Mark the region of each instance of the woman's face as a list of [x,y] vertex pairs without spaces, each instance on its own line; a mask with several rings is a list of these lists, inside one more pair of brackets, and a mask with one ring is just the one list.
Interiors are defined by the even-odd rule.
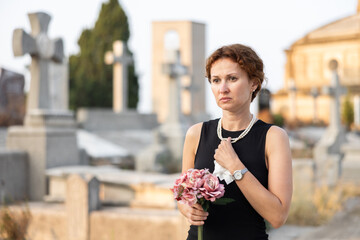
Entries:
[[251,101],[252,92],[257,88],[253,81],[250,81],[248,75],[245,71],[240,68],[239,64],[235,62],[228,58],[221,58],[212,64],[210,72],[211,77],[210,81],[211,85],[211,88],[218,106],[224,110],[235,112],[239,111],[245,107],[249,108]]

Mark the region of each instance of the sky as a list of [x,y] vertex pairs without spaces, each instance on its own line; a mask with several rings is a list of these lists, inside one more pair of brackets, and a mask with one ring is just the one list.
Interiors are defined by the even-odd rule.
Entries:
[[[140,92],[140,100],[138,106],[139,112],[151,112],[151,22],[156,21],[181,20],[189,20],[206,24],[206,40],[205,47],[207,56],[219,47],[227,44],[240,43],[251,46],[264,61],[267,80],[266,87],[275,92],[283,87],[283,82],[285,59],[284,50],[289,48],[291,44],[311,31],[331,22],[356,13],[357,0],[224,0],[220,1],[208,0],[119,0],[128,17],[130,28],[130,34],[129,47],[134,54],[136,71],[139,76]],[[28,83],[31,77],[25,66],[30,64],[31,56],[14,57],[12,50],[12,33],[14,29],[21,28],[30,33],[30,24],[26,14],[30,12],[44,11],[52,16],[48,33],[50,38],[62,37],[64,42],[66,57],[79,52],[77,40],[84,29],[93,27],[98,16],[101,6],[106,0],[0,0],[0,67],[23,73]],[[219,115],[219,110],[211,96],[210,87],[207,88],[207,111],[214,116]]]

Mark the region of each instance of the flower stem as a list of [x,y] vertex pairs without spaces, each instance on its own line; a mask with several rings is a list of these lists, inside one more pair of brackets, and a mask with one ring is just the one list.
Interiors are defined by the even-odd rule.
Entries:
[[203,240],[203,225],[199,225],[201,226],[198,226],[198,240]]

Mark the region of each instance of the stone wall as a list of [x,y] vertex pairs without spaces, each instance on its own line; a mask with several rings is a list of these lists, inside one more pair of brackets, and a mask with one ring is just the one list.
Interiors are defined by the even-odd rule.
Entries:
[[[138,209],[122,207],[107,207],[97,211],[90,212],[90,231],[89,240],[142,240],[146,239],[167,240],[182,240],[186,238],[189,225],[185,219],[177,210]],[[32,202],[28,204],[31,214],[31,221],[28,230],[28,235],[29,239],[38,240],[68,240],[68,218],[64,204],[51,204]],[[10,210],[17,214],[21,214],[22,206],[11,206]]]

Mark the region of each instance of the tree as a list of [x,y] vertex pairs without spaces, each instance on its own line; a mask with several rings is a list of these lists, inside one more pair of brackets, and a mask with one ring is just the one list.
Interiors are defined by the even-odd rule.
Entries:
[[[106,51],[112,50],[112,45],[114,41],[119,40],[123,41],[126,45],[130,35],[127,17],[117,0],[109,0],[109,3],[103,3],[97,20],[93,29],[85,29],[82,33],[78,40],[78,44],[80,48],[80,52],[76,55],[70,56],[69,65],[70,63],[70,107],[75,110],[80,107],[112,107],[113,89],[113,75],[112,66],[104,64],[104,56]],[[138,101],[138,78],[135,72],[135,67],[133,63],[128,70],[128,108],[136,108]],[[128,48],[128,53],[132,55]]]

